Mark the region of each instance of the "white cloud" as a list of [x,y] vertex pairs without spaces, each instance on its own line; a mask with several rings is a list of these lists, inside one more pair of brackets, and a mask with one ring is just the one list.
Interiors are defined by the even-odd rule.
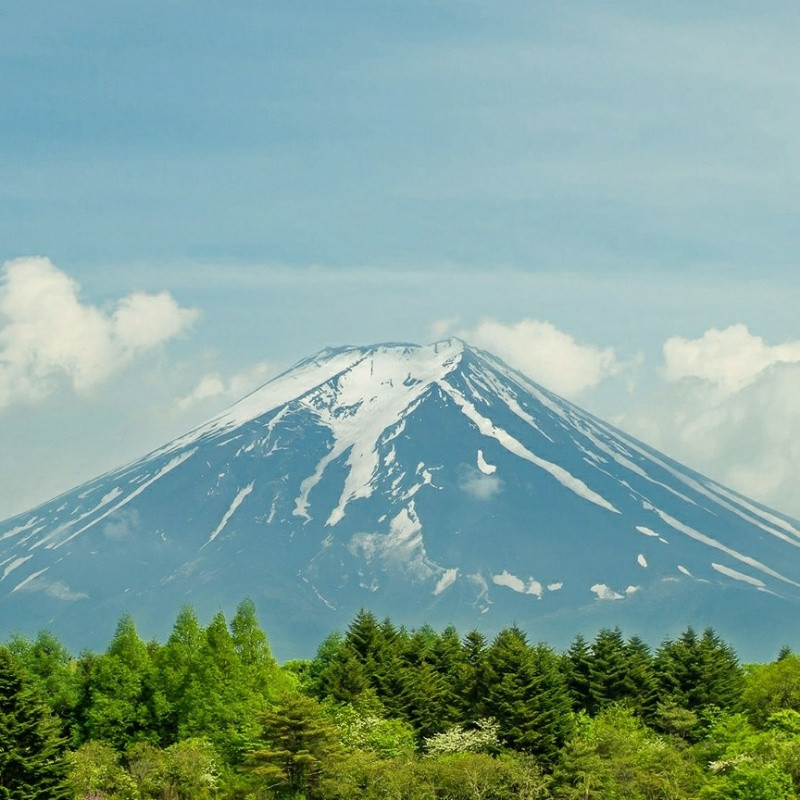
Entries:
[[792,341],[772,346],[751,335],[743,325],[735,325],[723,331],[711,330],[695,340],[672,338],[665,345],[663,375],[665,382],[657,393],[618,420],[624,429],[695,469],[748,496],[784,512],[800,517],[797,470],[800,457],[800,343]]
[[791,341],[773,346],[765,344],[762,338],[751,334],[744,324],[735,324],[723,330],[712,328],[696,339],[672,337],[663,345],[664,363],[662,371],[663,377],[670,382],[689,377],[696,377],[710,382],[729,392],[735,392],[754,381],[759,374],[774,363],[800,363],[800,341]]
[[183,411],[211,399],[233,401],[238,400],[264,383],[274,371],[274,367],[267,362],[259,362],[236,374],[226,380],[217,372],[205,374],[191,392],[178,400],[178,406]]
[[57,580],[50,580],[42,576],[35,576],[32,580],[28,580],[24,584],[17,587],[20,591],[27,592],[42,592],[55,599],[66,601],[75,601],[89,598],[86,593],[72,591],[68,585],[63,581]]
[[465,470],[459,481],[459,488],[466,492],[476,499],[481,500],[489,500],[501,490],[502,486],[500,478],[496,475],[484,474],[476,470],[470,468],[469,470]]
[[102,532],[106,538],[116,541],[121,541],[125,539],[130,538],[141,524],[140,516],[137,510],[133,509],[120,509],[110,516],[107,522],[103,525]]
[[473,329],[457,331],[460,337],[497,355],[508,363],[548,389],[567,397],[576,397],[586,390],[595,387],[605,378],[618,374],[623,368],[617,359],[613,348],[599,348],[590,344],[580,344],[570,335],[559,330],[550,322],[528,319],[507,325],[492,319],[484,319]]
[[455,316],[453,317],[447,318],[434,321],[430,326],[431,333],[434,339],[439,339],[445,336],[452,331],[459,322],[459,316]]
[[153,294],[135,293],[121,299],[110,313],[81,302],[79,284],[44,257],[27,257],[5,262],[0,277],[0,410],[14,403],[40,400],[52,392],[61,380],[68,380],[76,392],[85,392],[106,379],[140,353],[154,348],[185,330],[198,316],[197,310],[180,308],[168,292]]

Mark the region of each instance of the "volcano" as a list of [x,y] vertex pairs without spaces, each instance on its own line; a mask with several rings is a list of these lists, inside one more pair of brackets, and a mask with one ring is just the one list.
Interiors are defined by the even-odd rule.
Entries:
[[182,604],[191,603],[200,615],[231,609],[245,596],[252,597],[279,656],[308,656],[326,632],[345,626],[361,606],[409,627],[427,623],[493,631],[515,622],[536,638],[562,647],[577,633],[617,624],[654,642],[692,625],[714,627],[747,657],[770,658],[781,644],[794,641],[800,630],[800,524],[690,470],[540,386],[489,353],[452,339],[426,346],[395,344],[327,349],[297,364],[203,425],[139,459],[0,524],[0,633],[50,628],[71,647],[103,646],[122,612],[130,611],[146,634],[164,637]]

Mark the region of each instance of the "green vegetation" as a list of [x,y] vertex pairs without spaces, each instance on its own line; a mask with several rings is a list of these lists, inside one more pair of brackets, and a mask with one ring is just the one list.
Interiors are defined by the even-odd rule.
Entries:
[[625,639],[620,629],[600,631],[592,642],[578,636],[565,654],[529,640],[516,625],[500,632],[491,642],[475,630],[462,637],[452,628],[407,630],[361,610],[345,632],[328,636],[313,660],[276,664],[252,602],[245,600],[229,622],[220,612],[204,628],[190,607],[183,608],[166,643],[143,642],[130,615],[121,619],[106,652],[71,655],[51,633],[43,632],[33,642],[17,635],[0,648],[0,800],[346,800],[683,800],[775,800],[800,797],[800,658],[784,648],[772,664],[741,666],[731,648],[709,629],[700,634],[691,629],[652,652],[640,638]]

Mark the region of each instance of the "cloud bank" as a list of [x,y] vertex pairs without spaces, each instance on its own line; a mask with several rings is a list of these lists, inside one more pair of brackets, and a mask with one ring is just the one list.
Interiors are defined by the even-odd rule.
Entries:
[[181,308],[167,291],[154,294],[135,292],[119,300],[107,311],[82,302],[78,283],[44,257],[25,257],[6,262],[0,273],[0,411],[13,404],[39,401],[49,395],[63,382],[68,382],[77,393],[84,393],[106,380],[138,355],[153,349],[186,330],[198,316],[197,310]]
[[719,387],[728,393],[734,393],[755,381],[767,368],[780,363],[800,363],[800,341],[791,341],[773,346],[766,345],[762,338],[751,334],[744,324],[735,324],[723,330],[712,328],[696,339],[691,340],[680,337],[671,337],[663,346],[664,362],[662,370],[663,377],[670,383],[685,378],[699,378]]
[[273,365],[267,362],[259,362],[235,374],[226,380],[217,372],[208,373],[201,378],[190,393],[178,399],[177,403],[180,410],[184,411],[210,400],[237,401],[266,381],[274,371]]
[[[509,364],[552,391],[571,399],[596,386],[603,380],[619,373],[623,369],[613,348],[602,348],[589,344],[579,344],[571,335],[559,330],[551,322],[527,319],[512,324],[504,324],[493,319],[484,319],[475,328],[456,331],[460,337],[499,356]],[[432,332],[440,335],[453,328],[456,320],[441,320],[432,325]]]
[[800,458],[800,340],[770,345],[738,323],[723,330],[711,329],[696,339],[670,338],[663,346],[662,388],[644,404],[623,416],[618,423],[638,437],[698,470],[743,493],[800,518],[797,468]]

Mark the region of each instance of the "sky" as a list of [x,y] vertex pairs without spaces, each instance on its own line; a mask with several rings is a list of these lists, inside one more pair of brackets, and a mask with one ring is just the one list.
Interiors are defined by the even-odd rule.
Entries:
[[0,516],[11,516],[140,455],[191,428],[305,356],[328,346],[398,341],[425,343],[453,334],[494,352],[541,383],[699,471],[788,514],[800,518],[800,269],[800,5],[788,2],[571,2],[451,0],[158,2],[5,0],[0,9]]

